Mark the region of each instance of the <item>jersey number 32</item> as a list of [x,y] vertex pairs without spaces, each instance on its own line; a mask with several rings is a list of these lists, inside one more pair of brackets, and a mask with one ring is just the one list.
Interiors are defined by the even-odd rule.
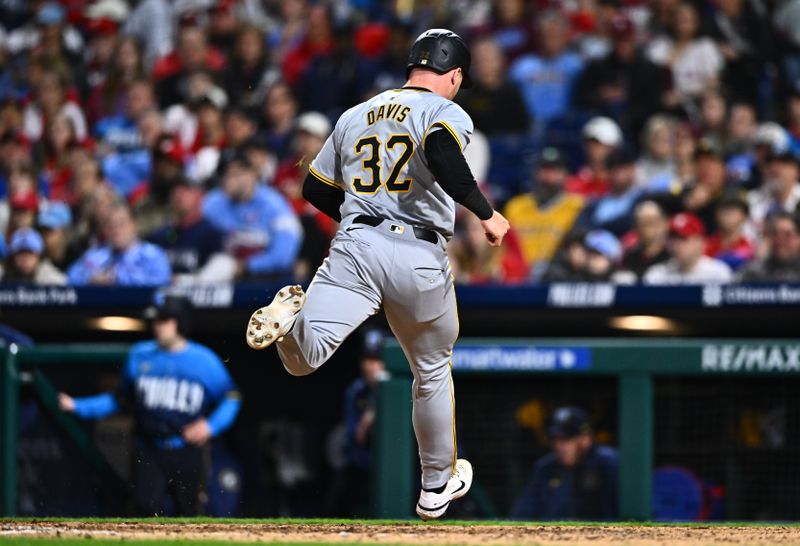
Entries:
[[[353,178],[353,187],[357,193],[364,193],[373,194],[379,190],[382,183],[382,142],[375,136],[368,136],[360,139],[356,142],[355,149],[356,154],[368,156],[362,160],[363,167],[368,176],[358,177]],[[392,134],[385,143],[386,151],[392,151],[396,148],[402,148],[402,153],[393,165],[384,183],[388,192],[406,192],[410,190],[412,179],[406,178],[399,180],[401,173],[414,154],[414,143],[408,134]]]

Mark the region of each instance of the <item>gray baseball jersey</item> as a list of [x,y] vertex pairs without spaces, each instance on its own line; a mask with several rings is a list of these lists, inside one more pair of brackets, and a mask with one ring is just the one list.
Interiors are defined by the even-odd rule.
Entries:
[[386,91],[344,113],[319,154],[312,163],[311,170],[319,179],[342,189],[347,193],[341,211],[343,219],[353,214],[364,214],[398,220],[408,224],[437,230],[449,239],[452,235],[455,217],[455,203],[436,182],[428,166],[423,149],[425,139],[432,131],[447,130],[454,136],[463,150],[470,140],[473,129],[472,121],[460,106],[430,91],[412,88]]
[[[413,424],[419,448],[423,488],[436,488],[447,482],[455,468],[456,457],[454,394],[449,361],[458,332],[457,309],[444,238],[435,243],[417,238],[413,226],[436,230],[448,238],[452,235],[455,207],[453,200],[438,186],[427,166],[423,147],[426,136],[436,130],[449,130],[462,146],[467,146],[472,130],[472,122],[460,107],[434,93],[422,90],[406,89],[385,92],[345,112],[318,157],[310,165],[313,177],[347,192],[341,209],[342,221],[327,258],[309,286],[307,300],[292,329],[276,346],[285,368],[293,375],[308,375],[325,363],[349,334],[381,307],[411,366],[413,376]],[[361,213],[386,219],[376,227],[355,221]]]

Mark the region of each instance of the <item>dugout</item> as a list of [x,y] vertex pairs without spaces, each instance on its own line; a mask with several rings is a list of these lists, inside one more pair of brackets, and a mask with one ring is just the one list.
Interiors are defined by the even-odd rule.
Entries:
[[[787,340],[594,340],[568,339],[467,339],[458,344],[452,360],[457,392],[457,424],[460,452],[476,466],[476,486],[471,495],[470,517],[503,517],[528,478],[533,461],[547,450],[540,424],[548,411],[565,404],[581,405],[591,413],[600,441],[618,447],[620,454],[619,510],[621,519],[649,520],[667,514],[702,520],[788,520],[800,518],[800,509],[794,500],[800,493],[800,479],[792,467],[800,451],[800,404],[793,394],[800,385],[800,344]],[[408,395],[411,379],[403,353],[397,345],[387,348],[387,360],[393,376],[381,386],[378,437],[379,465],[376,471],[378,514],[383,517],[407,517],[412,511],[417,489],[414,441],[410,425],[411,405]]]

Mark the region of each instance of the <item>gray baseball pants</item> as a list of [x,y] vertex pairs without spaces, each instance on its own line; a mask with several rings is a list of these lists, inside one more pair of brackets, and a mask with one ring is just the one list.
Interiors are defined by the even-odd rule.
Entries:
[[422,486],[427,489],[439,487],[446,483],[454,470],[456,455],[454,408],[455,401],[450,361],[454,344],[458,334],[458,320],[456,302],[445,244],[441,236],[439,244],[418,240],[409,226],[387,220],[376,227],[353,223],[350,217],[344,220],[332,244],[329,256],[317,272],[308,289],[306,304],[299,314],[292,331],[276,344],[281,359],[290,374],[300,376],[312,373],[328,360],[349,334],[382,306],[392,331],[401,345],[413,373],[413,426],[417,440],[422,471]]

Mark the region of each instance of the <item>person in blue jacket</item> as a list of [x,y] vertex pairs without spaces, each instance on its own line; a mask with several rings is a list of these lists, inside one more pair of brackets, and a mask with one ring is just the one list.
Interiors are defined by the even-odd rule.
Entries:
[[556,410],[552,418],[548,433],[552,441],[553,451],[536,461],[530,480],[514,504],[511,515],[515,519],[556,520],[609,520],[617,517],[618,468],[619,464],[618,455],[615,449],[595,444],[588,414],[582,409],[575,407],[563,407]]
[[146,312],[151,317],[154,340],[132,345],[116,392],[75,399],[64,393],[59,394],[59,407],[84,419],[101,419],[126,409],[135,416],[135,480],[137,505],[142,514],[150,515],[163,513],[165,495],[170,494],[177,515],[192,516],[203,512],[200,496],[208,474],[205,448],[210,440],[231,427],[239,411],[241,402],[237,388],[219,357],[208,348],[187,339],[191,309],[189,301],[182,297],[168,295],[157,297],[156,304]]
[[277,191],[259,183],[258,173],[245,153],[236,152],[230,156],[222,167],[222,187],[213,190],[206,196],[203,206],[204,216],[226,236],[226,248],[238,261],[237,277],[270,277],[291,272],[302,241],[302,228],[296,215],[286,199]]
[[137,225],[130,209],[127,205],[120,203],[112,206],[104,226],[107,244],[99,245],[91,248],[68,269],[67,273],[69,284],[74,285],[162,286],[171,283],[171,268],[166,253],[159,246],[139,240]]

